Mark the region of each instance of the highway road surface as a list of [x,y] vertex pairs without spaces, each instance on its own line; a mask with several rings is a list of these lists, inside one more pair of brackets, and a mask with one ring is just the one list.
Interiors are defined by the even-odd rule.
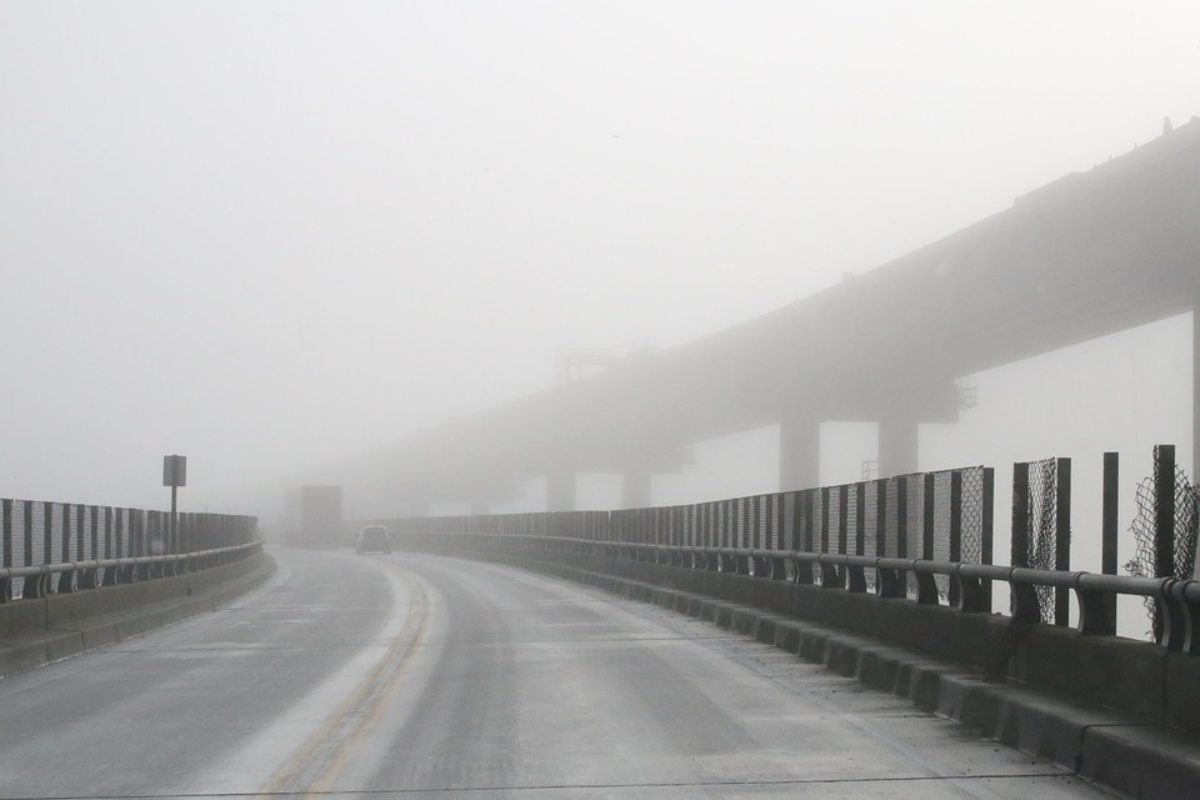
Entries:
[[288,797],[437,799],[750,798],[1077,798],[1106,796],[1060,768],[966,733],[961,727],[734,633],[648,605],[509,567],[423,555],[362,556],[275,550],[280,569],[269,584],[225,608],[114,646],[0,680],[0,798]]

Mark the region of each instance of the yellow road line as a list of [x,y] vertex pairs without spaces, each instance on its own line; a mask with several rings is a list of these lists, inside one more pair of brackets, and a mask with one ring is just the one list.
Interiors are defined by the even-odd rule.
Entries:
[[[266,794],[287,792],[320,791],[332,784],[362,740],[397,693],[403,676],[425,636],[429,618],[428,601],[423,586],[406,578],[411,599],[404,625],[380,660],[347,698],[330,714],[297,752],[267,783],[259,792]],[[305,779],[314,769],[320,769],[316,774]]]

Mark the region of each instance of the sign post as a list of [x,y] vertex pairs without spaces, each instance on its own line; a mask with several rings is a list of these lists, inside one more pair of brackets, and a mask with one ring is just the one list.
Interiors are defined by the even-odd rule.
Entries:
[[[174,455],[165,455],[163,461],[163,485],[171,487],[170,540],[177,552],[182,549],[178,537],[177,500],[177,488],[186,485],[186,474],[187,460],[186,456]],[[190,560],[185,559],[185,571],[190,571]],[[188,546],[188,552],[190,552],[191,544],[189,541]]]

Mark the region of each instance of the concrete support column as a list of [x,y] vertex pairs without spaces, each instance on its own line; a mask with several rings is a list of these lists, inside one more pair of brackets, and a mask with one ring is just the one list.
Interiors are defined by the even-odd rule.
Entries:
[[569,469],[555,469],[547,473],[546,507],[548,511],[572,511],[576,509],[576,476],[574,471]]
[[623,473],[621,502],[623,508],[646,508],[652,504],[652,486],[653,476],[648,470],[640,469],[630,469]]
[[879,476],[887,477],[912,473],[918,471],[919,439],[919,424],[914,416],[898,415],[879,421],[878,446]]
[[779,478],[781,491],[786,491],[818,487],[820,483],[820,454],[821,434],[820,421],[811,418],[797,417],[785,418],[780,422],[780,440],[779,447],[780,463]]

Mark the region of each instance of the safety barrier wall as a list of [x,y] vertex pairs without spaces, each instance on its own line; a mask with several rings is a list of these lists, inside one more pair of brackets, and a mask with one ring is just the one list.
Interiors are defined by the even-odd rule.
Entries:
[[173,526],[170,513],[138,509],[0,498],[0,602],[39,598],[117,583],[171,576],[247,557],[260,549],[256,518],[248,516],[180,512]]

